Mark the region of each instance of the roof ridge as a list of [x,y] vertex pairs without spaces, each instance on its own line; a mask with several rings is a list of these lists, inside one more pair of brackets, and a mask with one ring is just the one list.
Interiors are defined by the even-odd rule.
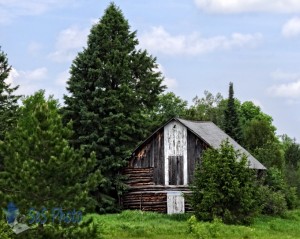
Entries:
[[175,119],[189,121],[189,122],[200,123],[213,123],[214,125],[214,122],[210,121],[204,121],[196,120],[192,120],[176,117],[175,118]]

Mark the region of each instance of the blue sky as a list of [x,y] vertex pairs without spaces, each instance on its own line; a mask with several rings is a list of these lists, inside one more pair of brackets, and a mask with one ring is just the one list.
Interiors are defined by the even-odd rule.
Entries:
[[[182,98],[190,102],[197,95],[202,96],[205,89],[215,94],[219,92],[227,98],[229,81],[234,82],[235,96],[242,101],[251,100],[261,107],[263,111],[273,117],[278,134],[285,133],[300,140],[300,66],[300,1],[296,0],[175,0],[153,1],[138,0],[114,1],[122,10],[132,29],[137,31],[140,47],[156,57],[164,76],[169,91],[173,91]],[[86,44],[87,36],[91,27],[103,14],[110,1],[82,0],[12,0],[8,1],[0,0],[0,45],[7,54],[13,69],[8,81],[20,85],[19,93],[28,95],[39,89],[45,89],[48,94],[53,94],[60,99],[65,92],[65,83],[69,76],[68,71],[73,59]]]

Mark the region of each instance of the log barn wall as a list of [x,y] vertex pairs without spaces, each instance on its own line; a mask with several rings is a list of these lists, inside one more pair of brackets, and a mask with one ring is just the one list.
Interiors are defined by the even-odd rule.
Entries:
[[[194,173],[197,164],[201,162],[201,156],[206,148],[211,147],[216,148],[218,143],[223,139],[231,139],[233,145],[238,149],[243,149],[247,154],[247,151],[240,146],[225,133],[211,122],[197,122],[173,118],[142,143],[134,152],[129,160],[128,166],[124,169],[124,173],[127,177],[128,190],[122,197],[123,209],[136,209],[148,211],[153,211],[165,213],[172,213],[190,211],[191,208],[182,195],[191,193],[189,186],[193,181]],[[251,162],[253,168],[258,169],[265,170],[265,167],[261,164],[252,156],[248,153],[250,156],[249,162]]]
[[[129,187],[128,191],[122,197],[123,209],[135,209],[147,211],[154,211],[163,213],[167,213],[168,209],[168,195],[172,195],[178,193],[191,193],[188,185],[191,181],[197,160],[205,147],[203,142],[183,125],[176,121],[171,121],[156,132],[141,145],[136,149],[129,161],[128,167],[125,168],[123,173],[128,177],[126,183]],[[185,201],[184,206],[184,211],[191,211],[190,206]]]
[[155,133],[148,142],[146,142],[137,149],[134,153],[132,157],[129,162],[129,167],[132,168],[153,168],[153,180],[154,184],[159,185],[164,185],[165,183],[164,171],[165,166],[164,153],[164,138],[163,129]]

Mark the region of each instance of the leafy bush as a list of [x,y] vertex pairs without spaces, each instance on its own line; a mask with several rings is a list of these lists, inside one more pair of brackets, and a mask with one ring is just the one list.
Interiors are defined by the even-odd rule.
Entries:
[[224,223],[235,224],[248,224],[258,212],[259,208],[256,202],[256,181],[254,172],[247,167],[247,159],[245,155],[240,155],[228,141],[224,141],[219,149],[208,149],[204,152],[201,165],[197,167],[193,184],[191,187],[192,193],[189,199],[197,220],[212,221],[216,218],[221,218]]
[[223,225],[220,219],[214,219],[212,223],[198,223],[195,216],[192,216],[188,221],[189,233],[192,233],[197,238],[201,239],[220,238],[221,234],[220,232]]
[[6,222],[2,220],[0,220],[0,238],[3,239],[9,239],[13,238],[11,237],[12,235],[12,231],[10,227],[8,226],[7,222]]
[[267,172],[264,184],[269,186],[269,188],[275,192],[278,192],[283,195],[288,209],[294,209],[297,207],[298,201],[297,193],[296,188],[292,187],[290,187],[284,177],[284,176],[280,170],[276,168],[270,168]]
[[281,192],[279,191],[275,191],[271,188],[270,187],[265,185],[261,185],[258,189],[259,194],[258,203],[261,207],[262,211],[260,211],[264,214],[273,215],[278,215],[283,216],[287,209],[287,204],[285,199],[285,195]]

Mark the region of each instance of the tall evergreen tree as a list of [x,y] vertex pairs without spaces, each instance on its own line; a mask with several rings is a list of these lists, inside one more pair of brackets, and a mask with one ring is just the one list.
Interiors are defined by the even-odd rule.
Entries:
[[[20,111],[20,116],[16,128],[7,134],[4,142],[0,143],[0,148],[4,153],[4,171],[0,173],[0,196],[6,200],[1,200],[2,208],[6,206],[9,201],[14,202],[18,207],[21,214],[28,214],[29,208],[34,208],[33,212],[41,212],[45,207],[45,215],[49,215],[45,223],[51,223],[50,227],[55,226],[59,227],[59,221],[55,220],[55,225],[53,225],[53,218],[50,214],[53,208],[62,208],[64,212],[73,210],[85,212],[89,208],[95,206],[95,202],[89,195],[89,191],[96,188],[102,179],[99,171],[91,172],[91,168],[95,167],[96,161],[95,154],[91,154],[90,158],[83,158],[83,150],[75,150],[69,146],[68,138],[70,138],[72,132],[70,123],[67,127],[63,126],[61,117],[58,111],[58,102],[51,98],[45,100],[43,91],[40,91],[35,94],[25,99]],[[28,238],[38,238],[39,233],[44,233],[44,227],[39,227],[38,233]],[[41,216],[40,220],[46,219]],[[45,236],[42,238],[51,238]]]
[[229,87],[229,95],[227,104],[227,108],[225,109],[224,116],[225,116],[224,121],[224,128],[225,132],[238,142],[241,143],[242,137],[242,133],[240,125],[238,112],[235,105],[235,100],[234,95],[233,84],[234,83],[230,82]]
[[118,195],[111,193],[118,191],[122,185],[119,182],[117,173],[118,169],[126,163],[126,159],[134,148],[147,134],[147,117],[152,108],[158,103],[158,96],[165,88],[161,85],[163,79],[157,69],[156,59],[151,56],[144,50],[137,50],[138,42],[136,38],[136,32],[131,32],[130,27],[119,8],[112,3],[108,7],[99,22],[93,26],[88,37],[87,47],[73,61],[70,72],[71,76],[67,83],[67,89],[69,94],[64,96],[65,106],[63,111],[65,123],[72,119],[75,133],[73,139],[73,145],[77,147],[84,146],[85,154],[89,155],[92,150],[96,152],[99,167],[106,178],[107,185],[101,189],[107,195]]
[[11,70],[11,66],[9,65],[7,55],[0,49],[0,140],[3,140],[6,132],[13,127],[16,121],[17,117],[17,112],[18,106],[17,101],[19,100],[20,96],[14,95],[14,93],[18,88],[18,86],[14,87],[10,86],[12,85],[6,82],[6,81],[8,77]]

